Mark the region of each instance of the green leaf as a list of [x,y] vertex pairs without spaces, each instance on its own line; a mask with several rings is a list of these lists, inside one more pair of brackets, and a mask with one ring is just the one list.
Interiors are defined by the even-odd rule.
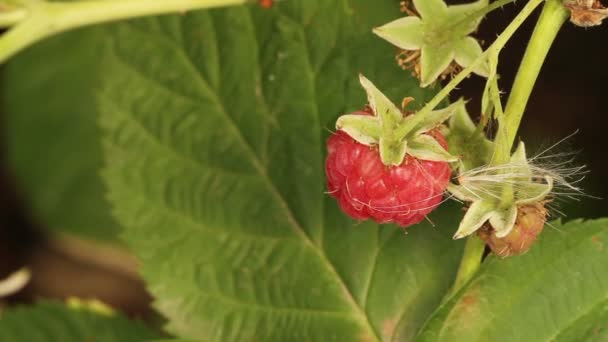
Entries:
[[497,341],[604,341],[608,335],[606,320],[608,316],[608,273],[605,268],[608,261],[608,219],[584,222],[579,220],[563,224],[555,222],[541,234],[539,242],[526,255],[505,259],[490,256],[484,263],[480,271],[465,288],[439,308],[434,314],[418,337],[417,341]]
[[130,342],[158,338],[158,335],[139,322],[129,320],[119,315],[100,314],[85,308],[75,309],[53,302],[43,302],[32,306],[22,306],[5,310],[0,317],[0,340],[15,342],[47,342],[51,341],[72,342],[95,341],[114,342]]
[[237,8],[144,20],[117,25],[112,31],[112,42],[100,71],[105,81],[99,96],[107,166],[104,172],[116,214],[125,229],[124,237],[143,263],[142,273],[156,301],[155,307],[169,318],[168,331],[181,337],[211,341],[320,341],[333,340],[356,341],[410,340],[451,284],[463,247],[449,238],[455,228],[454,211],[442,211],[432,218],[437,227],[425,223],[410,229],[408,236],[395,227],[352,222],[325,192],[323,167],[326,136],[339,115],[361,109],[366,102],[365,93],[358,84],[357,72],[370,76],[391,97],[413,96],[423,104],[433,94],[419,90],[415,81],[393,64],[393,49],[372,36],[370,28],[400,13],[395,1],[284,1],[270,12],[253,8]]
[[115,241],[119,227],[111,215],[109,205],[105,199],[105,190],[98,171],[103,164],[94,97],[91,90],[98,84],[97,73],[103,36],[100,29],[89,29],[76,33],[72,33],[48,40],[24,52],[13,59],[3,70],[1,97],[3,111],[6,115],[6,133],[10,165],[14,174],[25,193],[25,199],[32,207],[36,219],[56,232],[72,233],[82,237],[106,241]]

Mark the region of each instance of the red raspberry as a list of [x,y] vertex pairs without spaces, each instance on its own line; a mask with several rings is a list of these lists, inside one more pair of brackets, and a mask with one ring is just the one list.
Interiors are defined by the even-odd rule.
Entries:
[[[396,223],[403,228],[420,222],[439,205],[450,178],[451,172],[448,162],[441,162],[421,160],[408,155],[399,166],[387,166],[383,164],[377,147],[369,147],[356,141],[343,131],[338,131],[327,140],[328,155],[325,166],[329,194],[337,199],[341,209],[354,219],[361,220],[370,218],[381,224]],[[447,144],[443,135],[438,130],[428,132],[446,149]],[[358,112],[353,114],[371,115],[367,112]]]

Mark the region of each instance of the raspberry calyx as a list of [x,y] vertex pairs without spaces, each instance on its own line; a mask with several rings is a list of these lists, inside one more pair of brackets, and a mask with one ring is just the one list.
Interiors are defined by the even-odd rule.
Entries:
[[[524,251],[526,246],[513,247],[511,241],[521,242],[517,236],[526,232],[530,229],[522,229],[531,224],[522,224],[524,218],[529,217],[530,208],[544,207],[545,199],[551,192],[553,188],[554,179],[552,175],[544,170],[531,166],[526,157],[525,144],[521,142],[508,164],[482,167],[463,172],[458,178],[460,185],[450,184],[447,189],[456,197],[471,203],[454,237],[456,239],[465,237],[480,229],[480,236],[485,237],[496,246],[493,250],[501,251],[504,246],[508,245],[514,255],[518,250]],[[537,210],[542,219],[535,219],[531,225],[535,226],[541,220],[544,225],[545,211]]]
[[[328,154],[325,165],[329,194],[337,200],[343,211],[353,218],[359,220],[372,219],[379,223],[395,223],[404,227],[420,222],[424,217],[438,206],[448,184],[451,173],[449,163],[458,159],[447,152],[447,143],[439,128],[455,111],[464,109],[464,101],[459,101],[444,109],[427,113],[405,113],[400,110],[365,77],[360,76],[361,83],[367,93],[369,105],[366,109],[342,116],[336,121],[337,132],[329,138],[327,144]],[[404,102],[406,106],[412,99],[408,98]]]

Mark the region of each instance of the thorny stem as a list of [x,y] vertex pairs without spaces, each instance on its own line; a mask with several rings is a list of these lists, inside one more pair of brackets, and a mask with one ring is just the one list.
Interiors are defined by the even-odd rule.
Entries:
[[253,0],[134,0],[127,1],[121,0],[87,0],[75,2],[51,2],[30,0],[26,1],[22,0],[25,9],[5,13],[0,15],[0,26],[16,24],[16,26],[0,37],[0,65],[21,50],[34,43],[45,38],[58,33],[80,27],[107,22],[146,16],[173,13],[183,13],[190,10],[219,7],[244,4],[253,2]]
[[[563,6],[560,0],[546,0],[543,10],[539,18],[517,74],[504,114],[499,113],[500,123],[499,133],[495,143],[496,149],[493,161],[494,165],[508,162],[513,143],[528,101],[547,54],[561,27],[568,17],[568,12]],[[480,267],[485,245],[477,236],[470,236],[467,241],[454,285],[448,297],[460,290],[472,277]],[[533,4],[531,0],[528,5]]]
[[530,0],[520,12],[497,38],[491,46],[467,67],[457,75],[441,90],[419,111],[420,115],[417,115],[417,120],[411,120],[410,125],[400,127],[396,132],[396,137],[403,138],[411,129],[411,127],[418,125],[422,119],[436,107],[465,79],[470,75],[477,66],[487,60],[488,56],[503,49],[506,44],[517,30],[523,23],[544,0]]

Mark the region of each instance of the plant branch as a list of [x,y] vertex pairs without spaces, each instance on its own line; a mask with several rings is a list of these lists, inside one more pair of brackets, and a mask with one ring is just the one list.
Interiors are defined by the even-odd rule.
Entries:
[[88,0],[90,1],[63,2],[30,1],[26,3],[27,10],[25,18],[16,14],[12,17],[5,15],[5,20],[0,15],[0,24],[3,20],[8,24],[19,23],[6,34],[0,37],[0,64],[5,62],[9,58],[28,46],[49,36],[65,31],[85,26],[138,17],[174,13],[184,13],[190,10],[211,8],[235,5],[240,5],[253,2],[253,0],[133,0],[126,1],[121,0]]
[[545,59],[561,27],[569,17],[569,13],[559,0],[547,0],[530,40],[512,88],[505,112],[499,123],[500,130],[495,143],[496,149],[492,164],[500,164],[508,162],[510,158],[510,153],[522,118],[529,99]]
[[12,26],[24,20],[27,17],[28,11],[22,8],[13,9],[6,11],[0,9],[0,28],[8,27]]
[[481,265],[483,254],[485,250],[485,243],[475,235],[472,235],[467,238],[463,254],[453,287],[448,293],[444,300],[449,298],[463,287],[479,269]]
[[[544,0],[530,0],[513,20],[497,38],[490,47],[467,67],[459,73],[428,102],[419,112],[422,115],[417,115],[417,120],[411,120],[411,126],[415,126],[419,124],[422,119],[436,107],[465,79],[470,75],[477,66],[483,62],[494,52],[498,56],[498,51],[502,50],[506,44],[513,35],[525,21]],[[400,128],[395,134],[399,137],[405,136],[405,132],[410,131],[410,126]]]
[[[546,0],[544,7],[531,38],[519,69],[504,114],[500,110],[497,114],[500,126],[495,145],[495,152],[493,164],[501,164],[510,161],[510,153],[522,116],[539,73],[550,48],[561,27],[568,17],[567,11],[563,6],[560,0]],[[470,236],[467,241],[464,254],[461,260],[456,280],[449,295],[456,293],[470,280],[480,267],[484,250],[484,244],[477,236]],[[492,93],[497,94],[497,85],[493,84]],[[504,196],[512,196],[512,191],[506,191]],[[532,0],[527,4],[531,6],[535,5]],[[495,98],[494,101],[500,104],[500,99]],[[495,48],[493,43],[489,50]],[[497,43],[501,39],[502,35],[497,39]]]

